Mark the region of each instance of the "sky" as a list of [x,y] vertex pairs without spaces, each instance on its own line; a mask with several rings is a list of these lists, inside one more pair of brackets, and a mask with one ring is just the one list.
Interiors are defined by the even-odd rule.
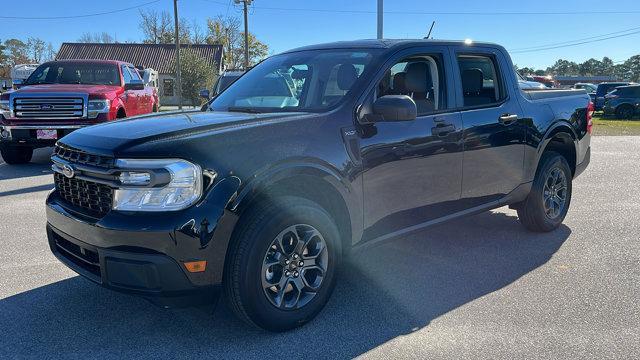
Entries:
[[[421,38],[425,36],[432,21],[437,21],[432,36],[438,39],[489,41],[504,45],[512,54],[513,62],[520,67],[546,68],[560,58],[580,62],[593,57],[597,59],[607,56],[618,62],[640,53],[640,0],[621,0],[606,2],[601,0],[473,1],[385,0],[384,38]],[[278,53],[288,49],[316,43],[376,37],[376,0],[298,0],[253,0],[249,15],[249,30],[270,47],[270,53]],[[139,8],[104,15],[69,19],[9,19],[5,17],[46,17],[82,15],[108,12],[148,3],[154,0],[119,0],[99,1],[77,0],[0,0],[0,39],[37,37],[53,44],[56,49],[64,42],[74,42],[85,32],[107,32],[120,41],[142,41],[142,34],[139,28]],[[178,0],[179,16],[197,22],[205,29],[206,18],[221,15],[242,16],[241,8],[230,0]],[[157,0],[141,8],[173,12],[173,0]],[[604,40],[566,47],[567,43],[600,40]]]

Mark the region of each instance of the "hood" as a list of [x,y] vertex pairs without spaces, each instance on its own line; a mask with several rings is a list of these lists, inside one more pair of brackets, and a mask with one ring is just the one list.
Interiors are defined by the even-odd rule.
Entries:
[[310,114],[304,113],[274,113],[254,114],[223,112],[208,112],[194,111],[192,112],[176,112],[159,115],[148,115],[109,122],[76,130],[61,140],[65,144],[94,153],[113,156],[120,151],[133,146],[153,141],[159,141],[176,138],[225,131],[303,116]]
[[40,93],[63,92],[76,93],[99,94],[116,91],[120,86],[100,85],[67,84],[42,84],[40,85],[30,85],[22,87],[16,91],[17,94],[24,93]]

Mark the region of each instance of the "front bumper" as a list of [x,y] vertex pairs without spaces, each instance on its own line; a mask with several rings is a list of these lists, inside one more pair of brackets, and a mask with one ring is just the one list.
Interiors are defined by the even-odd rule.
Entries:
[[[57,140],[67,135],[73,131],[84,126],[55,125],[17,126],[4,125],[0,124],[0,145],[4,144],[9,145],[26,146],[35,148],[53,146]],[[56,139],[38,139],[37,132],[39,130],[56,130]]]
[[[209,191],[205,199],[197,205],[180,212],[154,213],[123,213],[112,211],[100,219],[92,219],[79,214],[53,191],[47,198],[47,234],[51,250],[58,259],[77,273],[102,286],[118,291],[153,298],[164,298],[194,296],[209,293],[221,284],[225,257],[230,235],[237,219],[235,215],[224,208],[236,188],[234,183],[222,180]],[[206,271],[191,274],[186,269],[183,262],[207,260]]]

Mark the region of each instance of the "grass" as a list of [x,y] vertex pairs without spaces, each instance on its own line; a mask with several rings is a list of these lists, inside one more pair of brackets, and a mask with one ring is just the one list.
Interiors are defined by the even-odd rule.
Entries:
[[600,116],[594,116],[593,119],[594,127],[593,134],[597,136],[640,136],[640,120],[618,120],[603,118]]

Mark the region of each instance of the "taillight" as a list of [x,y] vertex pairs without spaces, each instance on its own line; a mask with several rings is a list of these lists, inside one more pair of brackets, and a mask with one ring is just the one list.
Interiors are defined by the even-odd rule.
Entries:
[[587,126],[587,133],[592,134],[593,125],[593,121],[592,119],[595,109],[593,102],[589,101],[587,108],[586,114]]

